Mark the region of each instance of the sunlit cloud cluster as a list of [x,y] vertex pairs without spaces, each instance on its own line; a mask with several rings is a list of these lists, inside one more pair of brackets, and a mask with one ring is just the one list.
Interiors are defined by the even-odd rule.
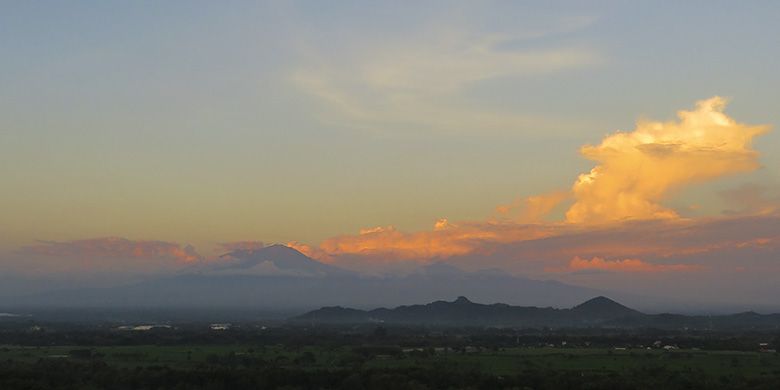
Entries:
[[678,217],[678,212],[660,204],[672,191],[682,187],[732,174],[754,170],[759,166],[757,153],[752,147],[752,142],[755,137],[768,131],[768,126],[752,126],[739,123],[722,112],[727,102],[718,96],[698,102],[694,111],[680,111],[678,115],[680,120],[671,122],[640,121],[633,132],[618,132],[605,138],[599,145],[586,145],[580,150],[583,156],[598,163],[590,172],[579,176],[572,189],[575,203],[566,213],[566,221],[574,223],[602,223],[633,219],[669,219]]
[[[569,269],[599,269],[649,271],[691,270],[685,266],[657,266],[631,257],[646,254],[659,258],[703,252],[725,246],[737,247],[755,238],[750,236],[734,243],[735,235],[726,238],[714,232],[711,240],[704,237],[704,242],[681,242],[665,235],[690,233],[700,239],[699,229],[705,231],[717,225],[711,221],[698,222],[681,219],[676,211],[662,204],[674,190],[732,174],[754,170],[759,166],[758,154],[750,145],[755,137],[768,131],[769,126],[753,126],[740,123],[723,113],[726,101],[718,96],[697,103],[694,110],[678,112],[679,121],[666,122],[640,121],[632,132],[618,132],[605,137],[600,144],[583,146],[582,155],[599,163],[589,173],[580,175],[570,191],[555,191],[522,199],[496,208],[501,218],[480,222],[451,223],[445,219],[436,222],[432,230],[409,233],[400,231],[391,226],[363,229],[359,234],[338,236],[323,241],[317,249],[305,248],[310,255],[329,261],[338,256],[426,261],[456,256],[489,255],[502,247],[529,244],[525,254],[560,262],[588,252],[591,260],[576,257],[577,261],[566,264]],[[550,242],[556,237],[576,238],[590,233],[593,241],[580,243],[570,239],[538,252],[532,248],[534,242]],[[568,201],[570,205],[563,221],[545,221],[551,211]],[[620,241],[621,233],[638,231],[657,237],[652,241],[632,236]],[[763,215],[771,214],[775,209],[767,203],[754,210]],[[743,200],[750,196],[743,191],[735,195]],[[617,256],[623,260],[605,260],[603,256]],[[645,222],[626,226],[629,221]]]
[[421,260],[454,256],[480,252],[486,242],[501,243],[516,242],[552,236],[557,229],[555,226],[525,225],[509,222],[451,223],[446,220],[438,220],[434,226],[434,230],[411,233],[404,233],[391,226],[365,229],[357,235],[347,235],[330,238],[321,243],[319,255],[332,256],[354,254],[403,260]]
[[[484,221],[435,221],[429,231],[405,232],[391,226],[367,227],[357,233],[331,237],[316,245],[291,241],[287,245],[317,260],[356,270],[367,270],[389,264],[412,264],[447,261],[466,269],[498,268],[527,275],[573,275],[596,272],[641,274],[704,273],[720,270],[747,272],[777,269],[772,260],[780,251],[780,202],[762,186],[747,185],[721,193],[725,200],[737,206],[721,215],[704,218],[681,218],[677,211],[663,204],[678,190],[702,182],[759,168],[758,154],[752,147],[753,138],[768,131],[768,127],[742,124],[725,115],[725,99],[714,97],[698,102],[693,110],[678,112],[679,120],[667,122],[640,121],[632,132],[619,132],[606,136],[599,144],[581,147],[582,155],[598,163],[591,171],[578,177],[570,191],[560,190],[523,198],[496,208],[497,214]],[[42,242],[20,249],[19,254],[34,259],[74,259],[84,267],[119,269],[148,267],[159,263],[159,269],[174,269],[217,258],[226,252],[261,250],[265,245],[258,240],[219,243],[220,254],[204,257],[191,246],[162,241],[140,241],[111,237],[62,242]],[[550,220],[551,211],[568,210],[560,220]]]

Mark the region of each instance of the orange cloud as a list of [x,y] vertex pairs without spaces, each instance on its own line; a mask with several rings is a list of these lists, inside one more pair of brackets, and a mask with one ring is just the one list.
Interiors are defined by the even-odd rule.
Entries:
[[64,257],[76,257],[84,259],[108,258],[143,259],[169,259],[184,263],[194,262],[202,258],[193,247],[188,245],[183,247],[180,244],[162,241],[135,241],[117,237],[100,238],[60,242],[42,242],[38,244],[22,248],[23,253],[38,255]]
[[635,272],[646,273],[669,272],[682,272],[699,271],[704,269],[702,265],[688,264],[657,264],[649,263],[639,259],[606,260],[600,257],[594,257],[589,260],[576,256],[569,262],[568,266],[565,270],[570,271],[593,270],[598,270],[620,272]]
[[[768,131],[769,126],[751,126],[738,123],[723,112],[726,101],[718,96],[698,102],[694,111],[679,111],[679,121],[663,122],[640,121],[632,132],[620,132],[607,136],[597,146],[587,145],[580,150],[584,156],[599,163],[589,173],[580,175],[570,192],[555,192],[529,197],[497,208],[498,213],[506,216],[519,209],[518,215],[510,217],[513,222],[468,222],[452,223],[444,219],[437,222],[431,231],[405,233],[391,226],[362,229],[358,235],[344,235],[327,239],[317,248],[306,247],[304,252],[323,260],[342,255],[367,256],[388,259],[426,259],[487,253],[496,245],[549,238],[568,232],[592,228],[594,224],[612,223],[617,227],[628,220],[679,220],[676,212],[659,204],[671,191],[687,185],[727,175],[756,169],[758,153],[750,146],[753,138]],[[655,242],[642,242],[640,246],[604,240],[594,244],[611,250],[603,253],[624,253],[617,256],[634,256],[638,252],[680,253],[681,247],[665,248]],[[556,207],[569,198],[575,200],[566,213],[566,224],[544,222],[544,218]],[[711,243],[686,246],[685,251],[710,247]],[[675,230],[664,226],[665,231]]]
[[778,237],[768,237],[766,238],[758,238],[746,241],[736,243],[736,248],[759,247],[768,247],[772,245],[776,245],[778,241]]
[[500,214],[507,215],[516,209],[520,209],[520,214],[515,218],[518,222],[529,223],[535,223],[542,222],[546,216],[550,214],[554,208],[570,197],[569,193],[562,191],[556,191],[550,193],[532,196],[523,199],[519,199],[508,205],[497,206],[496,211]]
[[311,246],[307,244],[302,243],[295,241],[291,241],[286,244],[286,246],[296,250],[309,257],[315,259],[319,260],[323,262],[328,262],[331,260],[331,256],[320,248]]
[[566,221],[576,223],[600,223],[633,219],[659,219],[674,218],[678,216],[676,212],[659,204],[670,191],[688,185],[735,173],[754,170],[759,166],[757,161],[758,153],[750,147],[753,138],[768,131],[769,126],[751,126],[738,123],[723,112],[727,101],[717,96],[697,103],[695,110],[678,112],[679,122],[664,122],[640,121],[632,133],[618,132],[605,138],[598,146],[586,145],[580,150],[584,156],[600,163],[588,173],[580,175],[572,189],[575,202],[566,213]]
[[401,259],[415,259],[420,260],[479,252],[482,249],[486,249],[486,243],[503,243],[537,239],[553,235],[557,227],[553,225],[546,226],[496,222],[454,224],[440,219],[435,225],[433,230],[413,233],[404,233],[391,226],[364,229],[357,235],[338,236],[324,241],[320,246],[321,251],[330,256],[349,254],[370,255],[381,255],[386,258]]

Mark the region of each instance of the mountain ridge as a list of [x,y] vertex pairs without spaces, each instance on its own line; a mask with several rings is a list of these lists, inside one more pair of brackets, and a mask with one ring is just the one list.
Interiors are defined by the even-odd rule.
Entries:
[[347,324],[370,323],[382,323],[400,325],[468,326],[507,327],[549,327],[556,328],[579,327],[614,328],[652,328],[685,329],[780,329],[780,314],[762,314],[747,312],[716,316],[693,316],[666,313],[656,314],[648,314],[632,309],[604,296],[598,296],[567,309],[560,309],[549,307],[523,306],[514,306],[502,303],[484,304],[473,302],[464,296],[458,296],[454,301],[437,300],[426,304],[404,305],[390,309],[386,308],[364,310],[335,306],[324,307],[289,319],[291,323]]
[[421,267],[421,271],[409,274],[375,276],[359,274],[311,259],[293,248],[278,245],[258,249],[233,251],[224,255],[221,260],[194,266],[185,272],[135,281],[131,283],[106,287],[59,288],[0,301],[0,305],[8,307],[30,306],[75,307],[232,307],[308,310],[337,303],[365,308],[434,300],[440,297],[463,295],[486,301],[508,301],[514,304],[540,303],[558,307],[572,305],[590,296],[601,295],[604,291],[552,281],[529,279],[508,274],[469,272],[444,264]]

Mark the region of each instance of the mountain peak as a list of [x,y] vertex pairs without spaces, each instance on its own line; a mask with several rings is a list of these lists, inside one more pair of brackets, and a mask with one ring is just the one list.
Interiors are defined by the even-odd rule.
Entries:
[[312,259],[295,249],[281,244],[276,244],[266,247],[249,250],[244,250],[240,249],[232,252],[226,255],[236,260],[235,262],[219,265],[219,270],[231,269],[235,270],[240,269],[248,270],[253,269],[259,270],[265,273],[269,270],[273,273],[280,273],[291,275],[333,275],[337,274],[342,275],[348,272],[336,267]]
[[301,252],[291,247],[281,244],[274,244],[269,246],[259,249],[259,251],[269,252],[284,253],[296,253],[301,255],[304,256]]
[[316,311],[295,318],[313,321],[319,319],[324,322],[338,322],[345,323],[377,321],[402,324],[433,324],[449,326],[517,326],[532,327],[545,326],[558,327],[581,326],[608,326],[612,321],[624,319],[634,320],[646,318],[639,313],[605,297],[599,297],[573,309],[563,309],[517,306],[502,304],[475,304],[463,295],[452,301],[439,300],[432,303],[402,306],[391,309],[383,308],[360,312],[353,316],[352,313],[340,313],[326,318],[322,313]]
[[592,314],[592,315],[614,317],[638,313],[638,312],[623,305],[609,298],[602,296],[598,296],[572,308],[571,310],[576,312]]
[[575,306],[574,309],[579,308],[601,307],[605,307],[609,306],[614,307],[618,306],[619,307],[626,307],[611,299],[604,296],[598,296],[584,302],[579,305]]

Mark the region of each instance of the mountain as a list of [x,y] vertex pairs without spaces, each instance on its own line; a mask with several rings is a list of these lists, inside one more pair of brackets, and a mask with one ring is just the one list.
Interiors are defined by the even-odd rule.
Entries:
[[570,306],[592,296],[603,295],[604,291],[565,284],[557,281],[537,280],[510,275],[499,271],[467,272],[441,262],[421,267],[418,272],[405,275],[375,276],[362,275],[314,260],[291,248],[279,244],[255,250],[237,250],[222,256],[220,260],[194,266],[179,274],[152,278],[117,286],[94,288],[60,288],[45,292],[10,298],[0,304],[5,307],[159,307],[271,309],[309,310],[324,306],[347,305],[360,308],[407,304],[412,302],[433,301],[450,296],[466,295],[481,301],[502,301],[518,305],[539,304],[560,307]]
[[318,276],[341,275],[350,273],[349,271],[313,260],[295,249],[282,245],[272,245],[261,249],[245,250],[237,250],[220,256],[221,261],[206,267],[202,270],[212,274],[269,275],[304,276]]
[[449,264],[442,262],[436,262],[431,264],[425,265],[421,267],[417,270],[418,273],[429,276],[450,276],[461,275],[465,272],[459,268]]
[[635,316],[641,314],[641,313],[603,296],[599,296],[574,307],[571,309],[571,313],[575,314],[583,318],[599,321],[604,320],[609,320],[619,318]]
[[501,303],[491,304],[478,304],[462,296],[451,302],[437,301],[422,305],[399,306],[393,309],[382,308],[370,310],[360,310],[341,307],[324,307],[290,319],[294,323],[346,324],[377,323],[435,326],[479,326],[502,327],[551,327],[555,328],[578,327],[635,328],[696,329],[753,329],[776,330],[780,329],[780,314],[763,315],[751,312],[720,316],[689,316],[673,314],[645,314],[602,296],[591,299],[570,309],[562,309],[521,306],[513,306]]
[[364,322],[382,322],[398,324],[455,325],[499,326],[568,326],[585,325],[621,319],[625,317],[644,315],[603,297],[596,298],[570,309],[562,309],[521,306],[515,306],[499,303],[487,305],[472,302],[466,297],[461,296],[452,302],[436,301],[428,304],[401,306],[391,309],[382,308],[365,311],[340,307],[326,307],[295,317],[292,321],[335,323]]

